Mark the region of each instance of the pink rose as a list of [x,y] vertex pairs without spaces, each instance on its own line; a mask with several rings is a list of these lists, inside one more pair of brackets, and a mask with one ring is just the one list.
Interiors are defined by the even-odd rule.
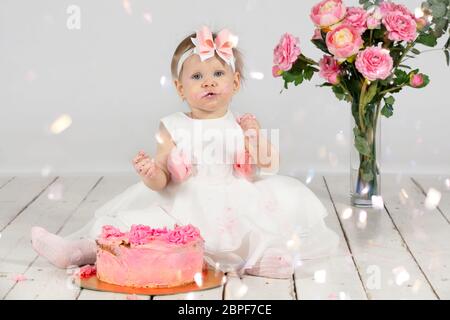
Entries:
[[357,30],[351,26],[349,26],[344,24],[329,32],[326,37],[326,43],[329,51],[339,60],[344,60],[358,53],[364,42],[361,36]]
[[389,1],[384,1],[380,3],[379,7],[382,17],[384,17],[391,13],[395,12],[399,12],[412,18],[413,19],[415,18],[414,14],[405,6],[400,4],[396,4]]
[[171,243],[181,244],[185,244],[191,241],[196,239],[201,238],[199,230],[195,227],[190,224],[185,226],[181,226],[175,225],[175,228],[167,234],[166,240]]
[[320,70],[320,76],[324,78],[328,82],[334,85],[338,84],[339,82],[340,67],[337,60],[336,60],[332,57],[327,55],[323,55],[325,56],[320,60],[319,64]]
[[347,9],[347,14],[344,20],[344,23],[350,25],[356,29],[360,34],[364,33],[367,29],[367,25],[368,13],[367,11],[361,8],[357,7],[351,7]]
[[369,17],[368,15],[367,20],[367,28],[371,30],[379,28],[381,25],[382,15],[381,10],[378,6],[374,6],[368,10]]
[[181,182],[186,180],[191,175],[192,171],[192,165],[190,160],[188,156],[185,151],[179,148],[174,147],[171,151],[168,157],[167,162],[167,167],[172,179],[176,182]]
[[370,30],[376,29],[380,27],[381,23],[381,20],[373,16],[369,16],[367,19],[367,28]]
[[299,39],[288,33],[286,33],[281,37],[280,41],[274,50],[274,57],[273,61],[274,65],[279,69],[276,70],[281,70],[286,71],[290,70],[300,54],[301,54],[301,50],[299,46]]
[[314,24],[320,28],[325,28],[337,23],[345,17],[347,8],[345,6],[342,2],[342,0],[323,0],[312,8],[310,15],[310,17]]
[[410,86],[415,88],[419,88],[423,86],[425,81],[424,82],[424,78],[423,74],[412,74],[410,77]]
[[236,155],[236,159],[234,165],[233,163],[233,168],[235,172],[238,176],[243,177],[248,179],[252,177],[254,173],[254,167],[251,162],[251,157],[249,151],[244,151],[246,152],[241,152]]
[[393,66],[393,60],[389,53],[389,51],[380,47],[369,47],[359,53],[356,60],[355,65],[358,70],[367,80],[374,81],[378,79],[382,79],[383,80],[389,77],[391,74]]
[[273,77],[280,77],[283,71],[283,70],[280,69],[279,66],[273,66],[272,69],[272,73]]
[[112,239],[118,239],[124,237],[126,234],[122,232],[117,228],[113,226],[110,225],[106,225],[102,227],[102,232],[100,237],[103,239],[107,240]]
[[323,38],[322,39],[321,29],[317,29],[317,27],[314,31],[314,33],[312,39],[313,40],[322,40]]
[[415,40],[417,36],[417,25],[414,18],[399,11],[395,11],[390,13],[383,17],[383,24],[385,25],[388,32],[388,38],[393,41],[405,41],[409,42]]

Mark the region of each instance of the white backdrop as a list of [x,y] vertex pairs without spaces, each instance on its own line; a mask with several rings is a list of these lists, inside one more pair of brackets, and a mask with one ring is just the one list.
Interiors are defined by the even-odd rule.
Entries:
[[[346,172],[349,165],[350,112],[348,104],[337,101],[330,89],[314,87],[323,81],[317,77],[299,87],[280,93],[282,81],[271,77],[272,49],[285,31],[299,36],[304,54],[319,60],[321,54],[309,40],[313,32],[313,25],[309,18],[310,9],[318,0],[241,0],[139,1],[105,0],[38,1],[0,0],[0,174],[39,174],[43,171],[59,174],[75,174],[111,172],[134,172],[129,162],[141,147],[151,154],[155,151],[155,134],[160,118],[173,112],[187,110],[175,93],[170,80],[170,60],[175,47],[182,38],[204,24],[216,30],[226,26],[239,36],[241,49],[244,53],[247,80],[241,92],[236,96],[231,107],[235,113],[251,112],[255,114],[264,128],[280,128],[281,174],[302,175],[308,172]],[[412,63],[431,77],[431,84],[423,90],[406,89],[398,95],[393,118],[382,121],[382,170],[386,172],[450,173],[450,107],[447,81],[450,75],[442,52],[429,52]],[[59,135],[51,134],[49,126],[62,114],[70,115],[73,124]],[[81,29],[67,29],[67,7],[77,5],[81,11]],[[420,4],[420,0],[399,0],[412,10]],[[252,79],[249,72],[264,73],[263,80]],[[345,3],[356,6],[357,0]],[[445,39],[440,40],[441,48]]]

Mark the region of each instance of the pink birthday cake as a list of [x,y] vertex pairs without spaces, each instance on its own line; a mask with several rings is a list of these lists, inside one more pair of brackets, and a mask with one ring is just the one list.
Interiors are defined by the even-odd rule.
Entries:
[[104,226],[101,234],[96,241],[97,245],[96,274],[101,281],[113,284],[124,286],[154,288],[173,287],[192,283],[196,274],[202,272],[204,252],[204,241],[198,229],[191,225],[181,226],[175,225],[174,229],[170,230],[166,228],[156,229],[142,225],[133,225],[128,232],[123,232],[112,226]]

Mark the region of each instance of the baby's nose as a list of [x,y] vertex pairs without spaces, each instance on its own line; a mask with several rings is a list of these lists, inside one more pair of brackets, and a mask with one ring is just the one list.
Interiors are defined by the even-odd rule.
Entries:
[[210,79],[208,79],[204,81],[202,85],[204,87],[215,87],[217,84],[214,80]]

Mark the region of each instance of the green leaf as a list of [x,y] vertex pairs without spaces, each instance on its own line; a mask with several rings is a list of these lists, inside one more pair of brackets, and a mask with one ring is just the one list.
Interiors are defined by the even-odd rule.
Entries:
[[406,69],[411,69],[411,67],[406,65],[401,64],[401,65],[398,66]]
[[412,52],[417,55],[421,54],[421,51],[417,50],[419,49],[413,48],[412,47],[411,52]]
[[432,5],[432,13],[433,17],[438,18],[443,18],[447,13],[447,5],[441,2],[437,2]]
[[302,83],[304,79],[302,74],[301,74],[297,75],[297,76],[294,81],[295,86],[297,86]]
[[359,153],[366,156],[370,155],[371,149],[370,151],[370,147],[366,139],[365,138],[358,135],[359,136],[355,136],[355,146]]
[[336,96],[339,100],[344,100],[345,98],[345,93],[341,87],[339,86],[333,86],[332,89],[333,93],[334,92]]
[[420,34],[416,40],[416,42],[431,47],[433,47],[437,45],[437,38],[432,34]]
[[[445,48],[448,49],[450,48],[450,37],[449,37],[445,45]],[[450,33],[450,28],[449,31]],[[449,11],[450,13],[450,10]]]
[[393,114],[393,106],[390,104],[385,104],[381,111],[381,114],[387,118],[391,117]]
[[389,97],[384,98],[385,103],[388,104],[393,105],[395,102],[395,98],[393,96],[389,96]]
[[409,81],[409,78],[408,73],[400,69],[397,69],[394,73],[396,77],[394,80],[395,85],[398,86],[403,84]]
[[321,39],[314,39],[310,41],[319,49],[325,53],[330,54],[330,53],[327,46],[325,41]]
[[311,80],[314,74],[314,69],[311,67],[309,66],[305,68],[304,73],[304,78],[309,81],[310,80]]
[[369,103],[370,103],[377,93],[378,83],[377,81],[376,81],[371,84],[364,97],[364,105],[366,105]]

